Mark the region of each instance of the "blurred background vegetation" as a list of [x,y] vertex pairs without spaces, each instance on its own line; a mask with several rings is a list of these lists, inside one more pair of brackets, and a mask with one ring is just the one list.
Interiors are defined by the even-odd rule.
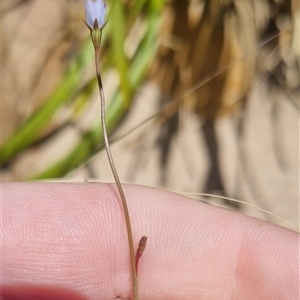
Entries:
[[[104,31],[101,62],[107,103],[107,122],[117,166],[122,181],[168,188],[180,192],[196,192],[215,193],[236,198],[260,206],[299,226],[299,179],[299,122],[300,8],[298,0],[186,0],[107,0],[109,22]],[[48,179],[113,181],[102,148],[102,135],[100,127],[100,105],[96,87],[93,47],[89,38],[89,32],[82,21],[84,17],[83,0],[2,0],[1,5],[1,24],[2,36],[1,59],[1,173],[3,181],[15,181]]]

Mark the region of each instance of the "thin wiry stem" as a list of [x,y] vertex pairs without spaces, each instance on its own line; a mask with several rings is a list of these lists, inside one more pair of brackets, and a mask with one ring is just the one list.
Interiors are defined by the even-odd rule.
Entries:
[[100,48],[95,47],[95,61],[98,84],[100,94],[101,110],[101,121],[104,140],[105,147],[108,159],[112,172],[114,178],[118,189],[119,194],[121,199],[124,212],[127,232],[128,240],[130,255],[130,259],[132,279],[133,297],[134,300],[138,300],[138,284],[136,268],[135,263],[135,255],[133,243],[133,239],[129,214],[127,203],[123,189],[119,179],[118,174],[116,169],[111,151],[107,133],[106,125],[105,104],[105,97],[103,89],[102,79],[101,79],[99,62],[100,60]]

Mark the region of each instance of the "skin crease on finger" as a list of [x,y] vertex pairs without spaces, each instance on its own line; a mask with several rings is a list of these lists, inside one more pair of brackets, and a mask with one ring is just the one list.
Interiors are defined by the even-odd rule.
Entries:
[[[299,299],[299,235],[286,229],[215,207],[172,193],[147,187],[124,185],[130,213],[135,243],[144,235],[148,236],[147,246],[139,264],[139,295],[141,300],[170,299],[243,299],[286,300]],[[114,185],[102,184],[15,183],[2,185],[2,295],[2,299],[26,299],[17,295],[18,289],[47,291],[49,297],[36,296],[27,299],[52,299],[50,291],[54,290],[62,295],[54,298],[63,300],[72,299],[130,299],[130,276],[128,247],[123,214]],[[8,291],[14,291],[15,297],[9,297]],[[74,292],[74,296],[67,295]]]

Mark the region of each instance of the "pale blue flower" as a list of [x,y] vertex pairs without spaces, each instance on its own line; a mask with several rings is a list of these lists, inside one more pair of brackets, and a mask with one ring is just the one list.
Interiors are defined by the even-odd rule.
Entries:
[[97,29],[102,27],[105,25],[106,7],[106,3],[102,0],[86,0],[85,3],[85,9],[86,23],[89,27],[91,29]]

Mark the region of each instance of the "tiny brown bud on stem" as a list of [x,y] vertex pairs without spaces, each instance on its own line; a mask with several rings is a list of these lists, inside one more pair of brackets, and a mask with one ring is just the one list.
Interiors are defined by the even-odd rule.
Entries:
[[139,260],[141,257],[145,249],[147,241],[147,236],[144,236],[140,239],[139,244],[139,245],[137,249],[135,257],[135,261],[136,273],[138,272],[138,266]]

